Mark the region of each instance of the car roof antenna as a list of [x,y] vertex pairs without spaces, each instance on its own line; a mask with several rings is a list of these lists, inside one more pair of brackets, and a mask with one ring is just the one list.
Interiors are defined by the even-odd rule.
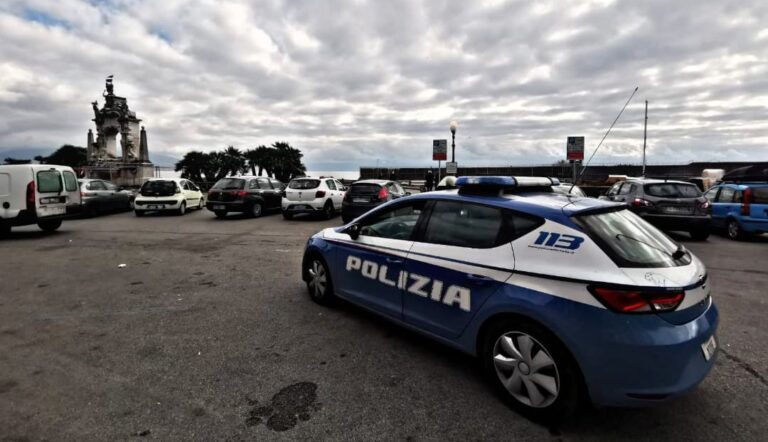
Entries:
[[581,171],[570,188],[568,192],[570,194],[572,190],[582,177],[584,173],[591,161],[618,120],[640,87],[635,87],[635,88],[627,101],[618,114],[613,122],[608,129],[598,145],[592,153],[589,158],[586,164],[582,167]]

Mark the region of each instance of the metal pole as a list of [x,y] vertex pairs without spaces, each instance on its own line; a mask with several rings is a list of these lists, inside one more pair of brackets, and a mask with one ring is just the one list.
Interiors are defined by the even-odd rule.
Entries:
[[455,131],[452,131],[452,162],[455,162]]
[[645,112],[644,127],[643,150],[642,172],[642,176],[645,177],[646,173],[646,147],[647,133],[648,111],[648,102],[646,99],[645,104]]
[[575,160],[571,160],[572,168],[572,182],[575,183],[576,179],[576,171],[577,169]]
[[[442,161],[438,160],[438,184],[440,183],[441,179],[441,162]],[[437,185],[434,186],[437,187]]]

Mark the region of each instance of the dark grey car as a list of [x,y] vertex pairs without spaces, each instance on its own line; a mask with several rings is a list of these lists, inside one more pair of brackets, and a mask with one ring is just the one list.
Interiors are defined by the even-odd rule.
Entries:
[[688,231],[693,239],[704,240],[709,236],[709,229],[711,218],[708,212],[709,202],[703,195],[696,185],[687,182],[651,179],[630,179],[614,184],[601,199],[605,199],[627,203],[630,209],[647,221],[663,230],[678,231]]
[[108,181],[97,179],[79,179],[78,183],[80,187],[82,212],[86,216],[94,216],[102,213],[123,210],[131,210],[133,207],[133,202],[135,195],[132,191],[124,189]]
[[381,180],[372,179],[358,181],[349,186],[342,202],[342,222],[347,223],[383,203],[395,199],[411,194],[406,192],[397,181]]

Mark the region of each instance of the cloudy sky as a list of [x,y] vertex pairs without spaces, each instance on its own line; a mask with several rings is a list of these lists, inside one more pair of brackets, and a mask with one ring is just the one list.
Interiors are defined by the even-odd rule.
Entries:
[[557,1],[449,0],[267,0],[261,1],[183,0],[3,0],[0,4],[0,149],[51,149],[65,143],[84,145],[92,114],[90,102],[101,97],[106,75],[115,74],[115,93],[125,97],[147,127],[152,153],[179,157],[191,149],[212,150],[230,145],[246,148],[283,140],[303,150],[309,170],[348,170],[363,165],[409,166],[430,164],[432,138],[449,138],[448,121],[458,120],[457,161],[465,165],[552,163],[564,157],[566,136],[585,135],[588,153],[594,148],[636,85],[640,89],[594,162],[640,162],[644,100],[649,100],[649,161],[682,163],[697,160],[768,160],[768,0]]

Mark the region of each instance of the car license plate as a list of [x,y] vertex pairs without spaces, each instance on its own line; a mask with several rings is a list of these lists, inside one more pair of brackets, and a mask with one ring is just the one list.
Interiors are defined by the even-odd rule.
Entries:
[[223,205],[214,205],[213,208],[213,210],[226,210],[226,207]]
[[663,210],[665,213],[678,214],[689,214],[691,213],[691,209],[687,207],[677,207],[674,206],[670,207],[664,207]]
[[365,203],[369,201],[369,199],[367,198],[354,198],[351,200],[355,203]]
[[43,206],[44,207],[40,207],[41,216],[51,216],[62,215],[66,213],[66,207],[64,206],[45,207]]
[[149,204],[148,209],[160,209],[164,206],[156,205],[150,205]]
[[714,334],[706,341],[701,345],[702,350],[705,360],[708,361],[714,356],[717,346],[716,340]]

